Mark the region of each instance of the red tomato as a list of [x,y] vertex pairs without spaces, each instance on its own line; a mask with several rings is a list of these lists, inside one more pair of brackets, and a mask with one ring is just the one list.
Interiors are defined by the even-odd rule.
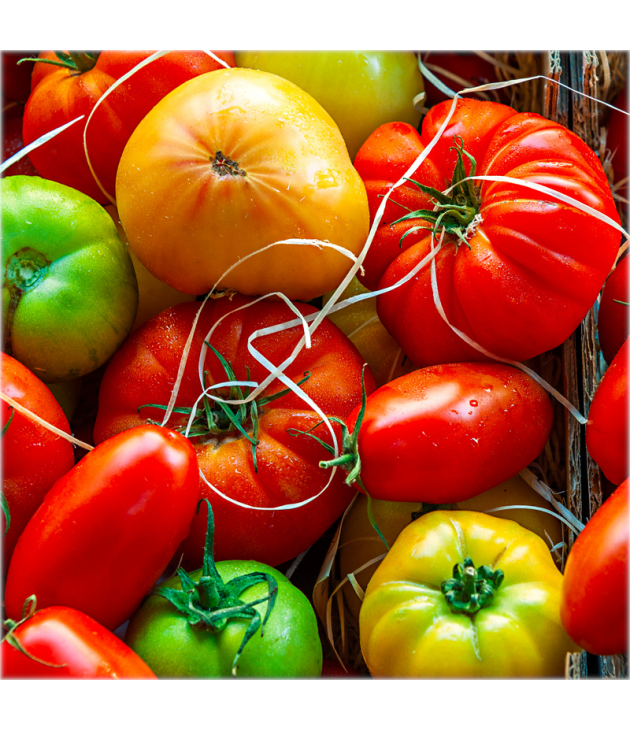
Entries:
[[67,606],[82,611],[112,631],[129,618],[166,568],[178,545],[187,533],[198,502],[198,470],[194,451],[186,439],[167,429],[149,425],[115,436],[92,451],[54,485],[24,530],[17,544],[9,567],[5,596],[5,610],[10,619],[19,620],[25,599],[34,594],[40,606]]
[[630,303],[628,278],[629,274],[628,265],[629,257],[625,256],[619,262],[608,278],[602,292],[599,309],[597,326],[602,354],[607,363],[610,364],[630,333],[629,310],[628,304]]
[[[453,203],[464,206],[463,223],[457,211],[441,219],[447,230],[442,250],[436,258],[438,292],[449,322],[493,354],[522,362],[564,342],[595,301],[618,252],[620,233],[609,225],[569,205],[517,184],[484,181],[479,189],[459,186],[465,192]],[[469,153],[477,162],[476,175],[506,176],[543,185],[602,212],[620,222],[606,177],[597,156],[571,131],[536,114],[520,114],[499,103],[460,99],[450,125],[412,178],[441,192],[450,186],[459,154],[464,156],[455,181],[470,167]],[[429,264],[399,288],[377,298],[379,318],[417,367],[448,362],[488,359],[453,332],[437,311],[432,290]],[[429,221],[413,217],[416,211],[433,209],[432,197],[408,181],[394,192],[383,217],[365,261],[365,285],[372,289],[388,287],[398,281],[431,251]],[[399,123],[384,125],[374,132],[358,153],[354,164],[366,184],[372,221],[383,196],[435,137],[452,105],[450,100],[437,105],[424,118],[421,138],[413,128]],[[409,220],[390,225],[406,213],[400,205],[411,211]],[[465,153],[454,151],[461,139]],[[451,200],[440,211],[440,216],[453,204]],[[417,230],[401,240],[402,235],[419,226]]]
[[[41,176],[77,189],[101,203],[108,202],[95,181],[86,160],[83,143],[83,134],[87,118],[98,100],[114,82],[150,55],[153,51],[102,51],[95,62],[84,58],[79,73],[66,68],[59,68],[53,72],[36,70],[39,81],[33,89],[25,108],[23,133],[25,145],[83,114],[85,118],[29,154]],[[207,54],[200,51],[176,51],[155,60],[117,87],[98,108],[88,126],[87,145],[91,164],[103,187],[113,197],[117,166],[126,143],[136,126],[157,102],[182,83],[198,75],[224,67]],[[233,52],[214,51],[229,65],[234,66]]]
[[628,578],[629,514],[628,479],[626,479],[601,506],[590,519],[576,540],[569,554],[565,569],[561,603],[561,620],[567,632],[578,645],[590,653],[598,655],[609,655],[628,652]]
[[[323,494],[300,508],[275,511],[275,506],[301,502],[321,492],[331,475],[317,464],[328,452],[312,438],[295,433],[289,429],[308,430],[322,419],[299,395],[291,393],[257,407],[259,412],[255,467],[252,444],[215,408],[215,433],[209,432],[208,421],[199,424],[203,434],[192,438],[201,469],[207,481],[230,499],[267,510],[250,509],[229,502],[201,480],[200,495],[210,501],[216,519],[215,554],[216,560],[251,559],[273,566],[293,558],[315,542],[348,505],[356,490],[345,485],[341,469]],[[185,343],[191,329],[199,303],[178,304],[149,321],[127,340],[108,365],[100,390],[100,405],[94,431],[96,442],[148,419],[163,420],[164,410],[140,407],[150,404],[166,405],[170,398]],[[304,348],[284,374],[296,383],[311,374],[301,387],[327,415],[345,419],[361,399],[361,372],[363,361],[356,349],[334,324],[324,320],[314,333],[311,349]],[[269,373],[248,351],[248,337],[257,330],[291,320],[295,317],[283,302],[265,300],[240,311],[234,311],[215,329],[210,342],[232,365],[236,378],[262,383]],[[203,309],[192,343],[176,404],[178,408],[191,408],[201,394],[198,364],[204,338],[218,319],[253,299],[238,295],[209,301]],[[254,340],[253,345],[268,360],[279,365],[290,355],[303,334],[300,326]],[[194,518],[189,536],[181,545],[186,570],[201,567],[207,520],[201,513]],[[208,348],[204,367],[210,384],[230,381],[217,357]],[[184,429],[190,416],[176,412],[169,421],[169,427]],[[254,437],[251,406],[240,420],[250,438]],[[277,379],[262,392],[263,399],[286,388]],[[326,442],[332,440],[326,425],[321,425],[313,432]],[[365,378],[368,393],[375,389],[371,373],[366,369]],[[296,305],[304,315],[317,311],[307,304]]]
[[628,455],[628,372],[629,340],[627,339],[604,374],[597,388],[590,407],[586,429],[586,446],[589,454],[602,470],[607,479],[617,486],[629,476]]
[[[2,427],[7,429],[2,438],[3,463],[2,467],[2,492],[7,502],[10,515],[10,526],[6,532],[6,517],[2,514],[3,552],[3,565],[5,574],[18,538],[48,491],[56,480],[68,472],[74,465],[74,451],[71,443],[13,408],[3,400],[0,405],[2,422]],[[22,364],[4,353],[0,353],[2,379],[1,392],[53,426],[67,433],[71,433],[69,423],[60,406],[47,386]]]
[[[369,397],[358,435],[358,451],[361,461],[361,478],[368,493],[376,499],[403,502],[449,503],[469,499],[515,475],[528,465],[543,449],[552,427],[552,406],[546,393],[532,378],[515,368],[498,364],[457,363],[430,367],[412,372],[381,387]],[[357,407],[348,419],[348,429],[354,430],[359,412]]]
[[84,613],[68,607],[51,606],[35,612],[31,617],[20,623],[9,633],[31,657],[28,656],[5,637],[2,642],[2,678],[79,679],[156,679],[155,675],[145,662],[120,639]]

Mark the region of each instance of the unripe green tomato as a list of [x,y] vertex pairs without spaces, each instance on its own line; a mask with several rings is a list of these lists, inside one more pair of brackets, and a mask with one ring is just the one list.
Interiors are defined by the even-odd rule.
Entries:
[[414,97],[424,91],[424,84],[415,53],[407,51],[235,51],[236,66],[256,69],[276,74],[294,83],[316,99],[331,116],[339,128],[346,143],[352,160],[363,143],[374,130],[386,122],[403,121],[418,127],[421,113],[414,107]]
[[[221,677],[232,677],[232,664],[249,624],[248,620],[241,618],[231,618],[222,630],[216,631],[198,625],[191,626],[186,617],[164,598],[152,594],[131,618],[124,641],[148,664],[158,677],[216,678]],[[315,613],[307,597],[276,569],[255,561],[233,560],[215,563],[218,573],[226,583],[234,578],[254,572],[270,573],[277,581],[278,589],[276,600],[262,635],[259,628],[247,643],[239,659],[236,670],[236,677],[296,678],[303,677],[320,677],[322,668],[322,650]],[[248,602],[268,595],[268,585],[264,581],[247,588],[240,596],[241,601]],[[181,581],[177,575],[159,585],[181,589]],[[263,619],[267,609],[267,600],[254,606]],[[199,570],[189,574],[194,581],[198,581],[203,571]]]
[[47,383],[69,380],[93,371],[111,357],[128,335],[136,314],[138,303],[137,281],[131,259],[110,217],[100,205],[86,195],[66,186],[35,176],[11,176],[1,180],[2,205],[3,315],[3,348]]

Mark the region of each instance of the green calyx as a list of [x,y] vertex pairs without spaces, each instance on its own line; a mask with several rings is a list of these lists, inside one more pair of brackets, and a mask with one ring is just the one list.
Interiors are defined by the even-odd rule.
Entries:
[[504,574],[502,570],[493,571],[488,565],[475,569],[471,558],[467,556],[462,564],[456,564],[453,569],[453,578],[445,581],[440,585],[450,610],[455,614],[466,614],[470,616],[491,604],[497,591],[503,580]]
[[[258,445],[259,419],[262,408],[269,403],[287,394],[291,390],[287,388],[271,395],[237,405],[217,401],[204,394],[200,404],[195,406],[194,415],[189,430],[187,426],[181,426],[174,429],[190,438],[217,437],[233,434],[239,434],[251,443],[254,469],[257,473],[256,449]],[[203,342],[218,358],[224,370],[228,383],[237,380],[230,362],[209,343]],[[223,399],[228,400],[245,400],[253,390],[248,385],[245,391],[238,385],[232,384]],[[174,408],[173,413],[190,416],[193,414],[193,408]],[[150,407],[166,410],[166,406],[159,404],[146,404],[138,408],[138,413],[144,408]],[[310,373],[306,372],[303,379],[298,382],[299,387],[310,377]],[[209,372],[204,370],[204,380],[209,381]],[[160,424],[147,418],[147,423]],[[246,375],[249,381],[249,369]]]
[[[232,674],[236,676],[238,660],[247,644],[259,628],[264,636],[264,627],[274,607],[278,589],[277,581],[271,574],[263,572],[254,572],[239,576],[225,583],[217,571],[213,555],[214,519],[211,505],[206,498],[198,503],[197,513],[203,501],[208,505],[208,520],[202,574],[196,583],[183,568],[178,568],[177,572],[182,586],[182,590],[158,586],[152,593],[166,599],[187,618],[189,624],[215,632],[222,631],[231,619],[240,618],[248,620],[249,624],[232,664]],[[262,598],[247,602],[241,601],[240,596],[247,588],[266,581],[268,588],[268,594]],[[266,612],[263,620],[254,606],[267,601]]]
[[3,637],[2,641],[6,641],[13,647],[22,653],[30,659],[48,667],[57,668],[64,668],[66,664],[57,665],[47,662],[32,655],[25,649],[15,635],[15,630],[22,624],[33,616],[36,611],[36,595],[30,595],[23,604],[22,619],[18,622],[8,619],[4,621],[4,626],[8,633]]
[[[473,181],[468,179],[464,163],[464,154],[470,162],[470,176],[474,177],[476,170],[476,161],[464,148],[462,137],[455,137],[456,146],[449,149],[457,152],[458,158],[454,171],[451,185],[452,191],[450,196],[443,193],[436,189],[422,184],[410,178],[405,179],[410,182],[432,197],[435,202],[435,210],[420,210],[412,211],[390,224],[392,226],[403,221],[420,219],[429,223],[429,227],[436,238],[444,232],[455,236],[468,247],[467,234],[479,211],[480,201],[476,190]],[[420,229],[426,229],[427,225],[417,225],[405,232],[400,240],[400,246],[406,236]]]
[[[9,530],[11,524],[11,520],[10,509],[6,498],[4,492],[0,492],[0,499],[2,510],[5,516],[6,525],[4,530],[3,536],[5,536]],[[15,413],[15,409],[11,407],[11,414],[5,425],[2,429],[0,439],[4,437],[13,419]]]
[[25,62],[34,62],[47,64],[69,69],[72,74],[76,75],[84,73],[92,69],[95,65],[98,59],[99,52],[77,51],[70,51],[67,53],[60,51],[55,51],[56,59],[47,59],[35,57],[24,58],[18,61],[18,65]]

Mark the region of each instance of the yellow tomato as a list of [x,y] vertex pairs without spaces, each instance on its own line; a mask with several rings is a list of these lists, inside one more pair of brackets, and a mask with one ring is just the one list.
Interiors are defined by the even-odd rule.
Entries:
[[250,295],[280,291],[292,299],[309,300],[337,287],[351,266],[351,259],[331,247],[287,243],[261,251],[275,242],[291,239],[314,240],[330,243],[357,255],[366,241],[369,225],[367,196],[362,181],[352,165],[341,134],[330,116],[314,99],[289,81],[269,73],[234,67],[205,74],[184,83],[159,102],[137,127],[124,150],[118,170],[116,192],[119,215],[131,246],[150,273],[178,290],[191,294],[203,294],[218,283],[219,287]]
[[359,630],[362,653],[371,675],[379,677],[470,678],[547,677],[563,675],[566,653],[578,650],[562,626],[559,611],[562,576],[541,538],[512,521],[476,512],[444,510],[429,513],[417,519],[402,531],[370,581],[361,610]]

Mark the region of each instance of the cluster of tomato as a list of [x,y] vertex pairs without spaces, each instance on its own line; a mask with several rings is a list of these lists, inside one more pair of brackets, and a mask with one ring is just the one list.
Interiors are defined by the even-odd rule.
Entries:
[[[3,327],[2,394],[4,607],[3,676],[92,677],[311,677],[322,675],[322,632],[311,601],[278,569],[308,551],[353,505],[343,529],[360,522],[387,557],[369,572],[342,551],[343,570],[364,580],[364,599],[346,596],[359,624],[362,655],[372,676],[547,676],[563,674],[566,654],[581,647],[600,655],[625,651],[627,549],[627,336],[625,259],[613,270],[602,296],[600,335],[610,365],[591,408],[587,448],[617,489],[576,540],[563,576],[549,550],[563,541],[556,517],[532,522],[527,509],[511,510],[509,520],[483,513],[517,501],[539,510],[544,503],[517,476],[545,449],[554,413],[545,382],[521,364],[563,343],[594,304],[618,256],[622,230],[608,180],[596,155],[575,135],[556,123],[499,103],[467,99],[435,103],[420,123],[423,83],[415,53],[274,53],[102,51],[98,53],[44,52],[12,69],[29,68],[27,93],[11,92],[21,122],[11,152],[30,144],[29,154],[2,172]],[[86,381],[98,389],[93,417],[85,417]],[[333,73],[348,83],[329,85]]]

